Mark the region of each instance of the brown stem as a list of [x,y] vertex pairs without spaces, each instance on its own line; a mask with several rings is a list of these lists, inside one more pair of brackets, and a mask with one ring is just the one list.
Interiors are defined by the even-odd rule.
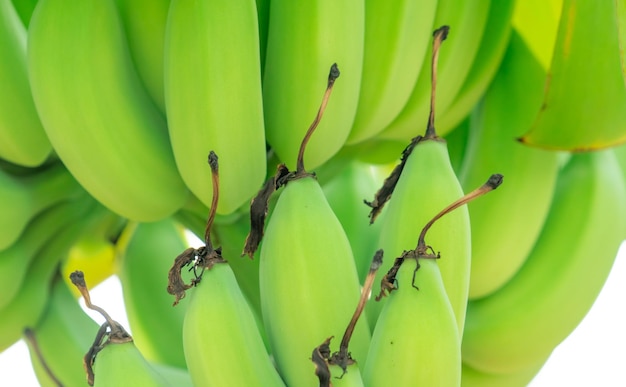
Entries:
[[446,207],[432,218],[424,227],[419,235],[417,247],[415,251],[421,256],[426,254],[428,247],[425,243],[425,235],[432,225],[440,218],[446,214],[467,203],[497,188],[503,182],[503,176],[500,174],[492,174],[487,182],[478,188],[465,195]]
[[304,154],[306,146],[308,143],[311,136],[321,120],[322,116],[324,112],[334,85],[335,80],[339,77],[340,73],[336,63],[331,66],[328,78],[327,85],[322,101],[315,118],[313,122],[307,131],[302,142],[298,153],[296,175],[302,175],[306,173],[304,166]]
[[382,264],[383,254],[383,249],[378,249],[374,256],[368,273],[365,279],[364,284],[357,307],[347,328],[342,339],[339,350],[340,354],[347,356],[348,345],[355,328],[357,322],[361,314],[370,295],[375,278],[376,273]]
[[213,222],[216,214],[216,210],[219,198],[219,174],[218,157],[215,152],[211,150],[208,157],[208,162],[211,169],[212,177],[212,183],[213,193],[211,206],[205,230],[205,235],[204,237],[205,245],[211,247],[210,234]]
[[69,277],[71,281],[77,288],[83,297],[87,308],[91,309],[101,314],[105,319],[111,328],[111,332],[117,330],[119,326],[110,316],[104,309],[95,305],[91,302],[90,296],[84,277],[84,273],[81,271],[75,271],[71,273]]
[[435,138],[437,137],[435,129],[435,106],[436,94],[437,72],[437,66],[439,54],[439,49],[442,43],[447,37],[449,30],[449,26],[444,25],[433,32],[433,49],[431,61],[431,87],[430,106],[430,110],[426,133],[425,134],[425,138]]
[[45,359],[38,344],[35,333],[31,328],[25,328],[23,333],[25,338],[30,344],[33,351],[40,362],[45,372],[52,380],[55,385],[59,387],[63,387],[63,383],[57,378]]

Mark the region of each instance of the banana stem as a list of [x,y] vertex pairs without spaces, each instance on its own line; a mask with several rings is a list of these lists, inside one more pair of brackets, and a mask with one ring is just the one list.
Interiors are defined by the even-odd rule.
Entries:
[[424,227],[421,232],[418,239],[418,244],[415,251],[418,253],[418,257],[424,257],[428,248],[425,242],[425,235],[430,228],[439,218],[461,206],[497,188],[503,181],[503,175],[499,174],[492,174],[489,178],[483,185],[465,195],[446,207],[432,218]]
[[211,229],[215,218],[217,205],[219,198],[219,172],[218,157],[215,152],[211,150],[208,157],[208,162],[211,169],[212,177],[212,182],[213,194],[211,206],[205,230],[204,242],[207,247],[211,247],[210,250],[212,249],[210,238]]
[[52,380],[55,385],[61,387],[64,385],[56,376],[52,370],[49,366],[42,353],[36,338],[35,332],[30,328],[25,328],[23,333],[25,338],[30,344],[33,351],[40,362],[43,368],[46,373]]
[[75,285],[83,297],[86,305],[88,308],[98,312],[103,316],[111,328],[111,332],[118,330],[119,324],[116,323],[105,310],[92,303],[90,296],[84,277],[84,273],[81,271],[75,271],[70,274],[70,278],[71,282]]
[[298,177],[307,173],[304,167],[304,152],[309,140],[320,121],[324,112],[334,85],[335,80],[339,77],[340,73],[336,63],[331,66],[328,78],[327,85],[322,101],[315,118],[305,135],[300,147],[297,162],[297,168],[295,173]]
[[439,49],[442,43],[447,37],[449,30],[449,26],[444,25],[433,32],[433,51],[431,61],[431,87],[430,106],[430,110],[427,128],[425,135],[425,138],[435,138],[437,137],[435,129],[435,107],[436,93],[437,71],[437,66],[439,54]]

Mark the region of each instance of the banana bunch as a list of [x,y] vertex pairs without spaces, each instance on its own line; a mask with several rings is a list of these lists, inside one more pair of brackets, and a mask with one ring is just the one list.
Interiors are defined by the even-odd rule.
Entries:
[[[242,0],[151,0],[0,0],[0,307],[0,351],[21,339],[26,340],[40,385],[82,385],[309,386],[524,386],[537,374],[555,349],[583,320],[607,278],[619,245],[626,237],[626,56],[626,3],[571,0],[441,0],[384,2],[373,0]],[[78,296],[94,309],[87,290],[113,274],[120,279],[129,322],[128,331],[106,314],[100,327],[79,309]],[[484,199],[468,202],[499,185],[501,173],[506,183]]]

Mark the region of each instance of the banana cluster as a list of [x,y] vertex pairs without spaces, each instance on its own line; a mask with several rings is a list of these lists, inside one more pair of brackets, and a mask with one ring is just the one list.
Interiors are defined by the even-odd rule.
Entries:
[[[194,0],[0,0],[0,352],[22,338],[28,345],[40,385],[298,386],[524,386],[537,374],[552,352],[584,318],[605,282],[626,231],[626,56],[622,49],[626,28],[625,2],[584,2],[576,0],[428,0],[424,1],[322,0]],[[77,299],[86,294],[69,276],[79,270],[90,288],[114,274],[121,280],[130,334],[112,319],[100,327],[80,309]],[[493,174],[501,185],[495,193],[468,204],[486,191],[484,181]],[[204,245],[190,248],[189,233],[195,234]]]

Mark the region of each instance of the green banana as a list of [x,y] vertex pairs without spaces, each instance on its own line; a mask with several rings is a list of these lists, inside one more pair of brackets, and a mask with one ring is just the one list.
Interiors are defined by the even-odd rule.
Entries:
[[148,93],[161,112],[165,112],[164,81],[164,44],[166,24],[170,0],[151,0],[142,2],[127,0],[116,0],[117,5],[121,19],[124,25],[132,58],[138,73]]
[[[349,241],[339,221],[332,211],[319,184],[311,177],[304,177],[288,183],[279,197],[266,229],[260,255],[260,285],[262,309],[265,326],[275,360],[282,375],[288,385],[313,385],[311,366],[307,358],[320,339],[333,332],[340,332],[350,318],[350,314],[359,297],[359,281]],[[356,327],[352,350],[356,360],[363,362],[366,357],[369,340],[369,333],[366,321],[359,321]]]
[[68,172],[61,163],[56,163],[29,175],[25,176],[14,176],[0,168],[0,201],[3,205],[0,220],[0,251],[8,248],[17,241],[27,224],[33,217],[48,207],[65,199],[71,199],[84,192],[80,186]]
[[515,31],[521,36],[533,55],[545,71],[549,70],[554,52],[554,46],[556,41],[562,9],[563,0],[526,0],[526,1],[516,1],[512,21],[512,25]]
[[147,94],[133,66],[122,24],[113,0],[91,0],[76,2],[69,0],[40,0],[31,21],[28,38],[28,66],[30,82],[36,106],[55,151],[69,170],[87,191],[112,210],[130,219],[144,221],[156,220],[171,214],[183,205],[188,193],[178,173],[170,147],[165,119]]
[[417,2],[409,0],[389,2],[385,1],[369,0],[365,2],[365,28],[362,78],[357,110],[354,122],[347,141],[350,144],[360,142],[372,137],[384,129],[401,111],[408,99],[416,82],[429,45],[428,32],[432,31],[438,0]]
[[[388,297],[374,329],[371,343],[363,372],[363,379],[366,387],[387,386],[391,383],[395,386],[459,386],[461,379],[461,353],[459,332],[455,315],[445,290],[443,281],[437,262],[432,259],[419,259],[420,268],[416,272],[413,263],[401,265],[396,277],[399,289]],[[419,290],[412,288],[411,284],[413,280]],[[442,254],[442,260],[452,258]]]
[[100,217],[106,213],[106,209],[100,207],[94,202],[92,208],[86,209],[79,218],[57,231],[55,237],[40,250],[34,260],[29,265],[27,278],[21,285],[17,294],[10,303],[0,310],[0,351],[6,349],[20,338],[24,328],[34,326],[45,309],[49,295],[50,282],[62,260],[66,257],[72,245],[82,233],[88,232],[98,222]]
[[[438,88],[438,106],[441,112],[445,111],[453,101],[469,71],[473,61],[478,51],[480,42],[483,35],[492,0],[439,0],[437,6],[437,12],[435,17],[434,26],[449,25],[451,33],[449,47],[441,53],[441,79]],[[427,121],[430,91],[430,66],[423,65],[415,86],[409,99],[401,112],[380,134],[380,138],[389,139],[407,140],[415,136],[415,129]],[[439,134],[443,136],[454,127],[440,128]],[[426,61],[431,56],[427,54]]]
[[267,353],[254,316],[238,285],[235,277],[228,264],[217,264],[202,276],[202,280],[196,287],[191,295],[183,327],[183,340],[185,357],[194,385],[211,386],[285,386]]
[[118,275],[122,286],[124,303],[135,344],[146,359],[153,362],[162,363],[185,369],[185,358],[183,350],[183,324],[187,304],[172,310],[170,295],[164,292],[163,273],[167,273],[172,261],[172,256],[176,256],[187,247],[182,235],[182,231],[174,221],[167,218],[161,221],[149,223],[129,224],[124,231],[117,245],[119,270]]
[[221,156],[220,165],[223,177],[221,182],[222,196],[217,210],[219,214],[229,214],[249,201],[262,184],[265,174],[266,159],[257,18],[254,0],[240,2],[224,1],[190,1],[173,0],[170,8],[165,43],[165,95],[170,137],[178,168],[183,179],[191,191],[206,205],[210,205],[211,191],[211,180],[209,170],[201,167],[211,149]]
[[25,280],[30,281],[28,277],[31,269],[30,265],[37,257],[57,236],[59,229],[66,227],[73,222],[77,222],[94,203],[84,199],[77,203],[66,201],[52,206],[38,215],[28,224],[24,233],[12,246],[0,252],[0,284],[2,284],[2,291],[0,291],[0,310],[8,305],[19,293],[21,285]]
[[327,68],[333,63],[337,63],[344,72],[341,86],[335,93],[336,103],[329,107],[324,119],[308,147],[308,168],[316,168],[332,157],[344,145],[355,117],[361,83],[364,37],[365,3],[361,0],[322,0],[302,2],[287,0],[270,0],[270,17],[263,84],[263,98],[267,141],[280,159],[293,169],[299,146],[310,118],[314,115],[319,104],[317,90],[327,76]]
[[[518,34],[514,31],[502,65],[482,101],[472,113],[468,145],[459,177],[465,190],[479,184],[486,174],[496,169],[507,177],[508,183],[494,198],[469,205],[472,236],[472,257],[469,298],[474,299],[486,296],[505,284],[523,264],[541,231],[554,191],[559,165],[558,153],[529,148],[514,140],[532,125],[533,115],[540,107],[546,74]],[[493,235],[497,229],[497,238]]]
[[[308,142],[322,117],[335,81],[340,73],[334,64],[328,77],[327,87],[316,117],[304,137],[299,149],[296,170],[279,179],[285,187],[278,198],[266,228],[260,254],[259,283],[264,324],[276,364],[287,385],[310,386],[315,385],[311,365],[307,358],[323,338],[334,332],[340,332],[350,318],[352,309],[359,301],[359,280],[349,241],[339,221],[325,198],[322,188],[313,175],[305,170],[304,155]],[[352,339],[352,352],[357,362],[365,359],[370,338],[367,322],[361,319],[356,325]]]
[[[379,244],[388,256],[400,256],[403,250],[415,243],[418,230],[446,205],[463,196],[463,191],[451,165],[445,140],[437,135],[434,124],[434,99],[431,103],[431,116],[425,136],[417,136],[405,151],[403,168],[399,172],[398,179],[381,226]],[[463,332],[469,284],[471,251],[470,230],[470,222],[467,207],[465,206],[459,210],[442,219],[430,233],[430,241],[446,258],[438,264],[446,291],[456,317],[459,335]],[[373,327],[383,304],[379,302],[368,305],[368,319]],[[446,28],[442,27],[436,31],[433,45],[437,48],[445,38]],[[384,203],[379,203],[378,197],[369,205],[373,206],[371,214],[372,222]],[[393,265],[388,260],[377,274],[378,282]],[[434,53],[432,65],[433,80],[437,79],[435,71],[437,52]],[[433,81],[433,95],[435,86]]]
[[466,387],[526,387],[530,383],[543,367],[547,359],[545,359],[527,369],[523,369],[514,373],[506,374],[491,374],[478,371],[465,364],[462,365],[462,369],[461,386]]
[[[0,157],[14,163],[25,166],[34,167],[42,164],[49,155],[52,149],[36,110],[29,84],[26,59],[27,32],[11,0],[1,0],[0,5],[0,55],[3,59],[0,63],[0,82],[3,86],[0,90]],[[27,6],[27,2],[23,0],[23,5]]]
[[623,176],[612,150],[573,154],[559,175],[554,198],[541,234],[529,256],[520,270],[508,283],[492,295],[469,303],[462,350],[464,363],[477,370],[490,373],[513,373],[529,367],[548,357],[554,348],[570,334],[583,318],[595,300],[609,273],[619,246],[626,234],[626,191]]
[[[512,29],[511,24],[514,8],[527,1],[522,2],[511,0],[492,1],[480,45],[467,75],[453,102],[438,116],[438,125],[446,134],[449,129],[458,126],[463,119],[468,116],[485,92],[497,72],[505,53]],[[535,20],[534,17],[528,20]]]
[[97,353],[97,359],[94,364],[94,372],[95,376],[93,386],[96,387],[114,387],[126,385],[141,386],[170,386],[166,378],[157,371],[143,356],[132,341],[122,343],[110,342]]
[[378,247],[377,241],[381,223],[369,224],[367,217],[367,207],[363,206],[363,195],[373,191],[382,183],[383,177],[381,169],[359,161],[351,160],[345,168],[329,181],[322,185],[325,196],[332,210],[339,220],[351,246],[360,283],[363,283],[370,268],[371,258]]
[[[41,358],[45,361],[52,374],[65,386],[80,386],[85,384],[85,373],[82,362],[84,354],[91,344],[94,332],[98,329],[98,325],[83,311],[67,285],[62,279],[56,278],[51,285],[50,298],[44,312],[38,322],[24,336],[29,349],[31,360],[39,383],[43,386],[57,386],[52,379],[49,372],[44,369]],[[63,355],[59,356],[59,349],[63,349]]]
[[623,47],[619,29],[626,29],[626,21],[619,21],[626,18],[626,6],[618,6],[619,1],[605,2],[596,2],[564,0],[558,33],[550,68],[550,79],[546,84],[543,102],[533,125],[519,140],[528,145],[543,148],[576,151],[598,149],[612,146],[626,141],[626,132],[623,127],[626,123],[626,81]]
[[470,128],[470,119],[468,117],[457,125],[455,128],[444,137],[446,141],[450,158],[450,162],[454,171],[457,176],[460,176],[461,169],[463,168],[464,158],[467,151],[467,147]]

